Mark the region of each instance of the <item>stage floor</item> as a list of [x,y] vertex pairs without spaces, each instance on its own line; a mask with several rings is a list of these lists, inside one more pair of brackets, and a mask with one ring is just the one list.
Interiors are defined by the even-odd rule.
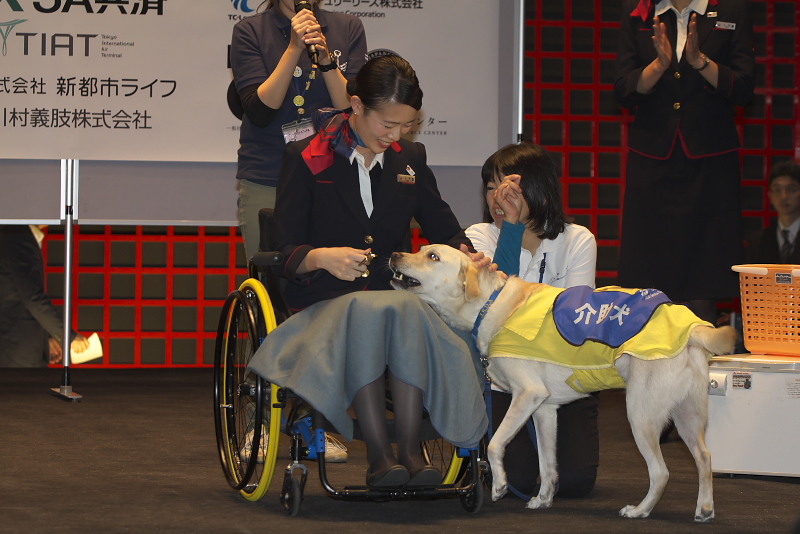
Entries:
[[[279,505],[275,481],[264,499],[252,504],[227,486],[216,453],[212,406],[212,371],[206,369],[135,370],[72,369],[74,391],[84,396],[81,402],[65,402],[52,395],[50,388],[59,386],[62,373],[56,369],[26,370],[0,369],[1,426],[0,447],[0,532],[286,532],[292,527],[298,532],[346,533],[360,531],[403,532],[619,532],[642,533],[709,532],[789,532],[800,515],[800,478],[716,475],[714,479],[716,518],[711,525],[699,526],[692,521],[697,493],[697,476],[693,461],[683,442],[677,439],[661,446],[671,475],[664,497],[647,520],[620,519],[617,510],[644,497],[648,484],[646,467],[635,446],[626,420],[623,391],[611,391],[600,394],[601,460],[596,488],[587,498],[556,500],[552,509],[541,511],[526,510],[523,501],[510,496],[494,504],[487,500],[477,515],[465,512],[458,500],[374,503],[346,503],[327,498],[319,483],[315,463],[311,462],[305,497],[299,517],[288,518]],[[349,442],[350,462],[330,467],[330,479],[361,482],[366,469],[364,444]]]

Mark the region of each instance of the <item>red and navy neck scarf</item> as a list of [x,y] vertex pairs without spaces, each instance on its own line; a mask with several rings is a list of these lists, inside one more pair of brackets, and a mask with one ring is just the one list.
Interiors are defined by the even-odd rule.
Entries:
[[[323,108],[314,112],[312,117],[315,128],[319,132],[302,152],[302,156],[308,167],[315,176],[332,165],[336,154],[349,159],[356,146],[366,146],[353,128],[349,124],[349,115],[337,109],[329,108]],[[391,145],[396,152],[400,152],[401,146],[396,142]]]

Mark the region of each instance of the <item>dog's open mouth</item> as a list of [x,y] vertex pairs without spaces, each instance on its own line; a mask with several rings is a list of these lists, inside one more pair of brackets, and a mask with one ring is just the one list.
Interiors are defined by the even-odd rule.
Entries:
[[399,271],[393,269],[392,285],[399,288],[404,289],[420,286],[421,284],[418,280],[399,272]]

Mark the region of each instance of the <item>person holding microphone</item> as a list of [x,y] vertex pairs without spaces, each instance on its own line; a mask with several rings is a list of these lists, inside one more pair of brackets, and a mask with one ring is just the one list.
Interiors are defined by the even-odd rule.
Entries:
[[324,11],[318,8],[319,1],[269,0],[259,6],[258,13],[239,22],[234,26],[230,54],[235,86],[243,111],[238,158],[237,178],[239,183],[238,216],[247,259],[258,251],[259,235],[258,212],[261,208],[274,207],[277,183],[283,154],[287,142],[303,139],[314,134],[311,115],[315,110],[325,107],[349,108],[349,100],[346,87],[348,79],[353,79],[366,61],[367,47],[363,26],[357,17],[341,13]]

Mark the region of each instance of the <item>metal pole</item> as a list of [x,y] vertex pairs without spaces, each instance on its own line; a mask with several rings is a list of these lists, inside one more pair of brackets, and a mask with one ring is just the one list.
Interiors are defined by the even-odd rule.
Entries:
[[65,231],[64,294],[64,329],[62,341],[62,347],[64,371],[62,385],[58,388],[51,388],[55,395],[64,400],[71,401],[81,400],[82,396],[73,392],[70,377],[71,316],[72,298],[73,229],[73,212],[75,183],[78,172],[78,160],[61,160],[62,184],[65,184],[66,191],[64,208]]

